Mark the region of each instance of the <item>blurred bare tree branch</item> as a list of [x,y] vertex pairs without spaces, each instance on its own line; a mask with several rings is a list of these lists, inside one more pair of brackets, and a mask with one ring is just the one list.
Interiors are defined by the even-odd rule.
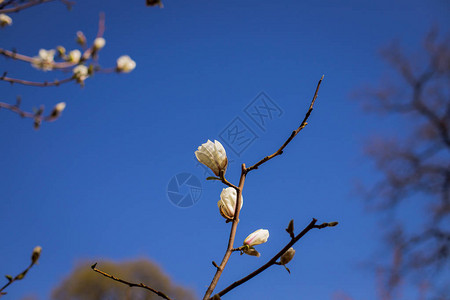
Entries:
[[[380,211],[395,211],[398,217],[387,224],[391,228],[387,239],[397,258],[388,269],[390,274],[386,282],[388,290],[386,295],[393,293],[403,277],[412,275],[421,280],[429,280],[431,276],[444,273],[449,261],[450,249],[449,213],[450,209],[450,88],[450,36],[440,37],[436,28],[427,34],[424,40],[425,63],[417,56],[408,56],[396,42],[381,51],[383,57],[401,79],[384,82],[378,88],[366,88],[356,92],[356,98],[361,101],[367,110],[382,114],[397,115],[405,122],[401,137],[389,138],[373,138],[366,148],[366,152],[382,175],[380,180],[365,191],[370,204]],[[419,205],[423,219],[411,219],[408,214]],[[394,299],[390,295],[381,299]],[[441,289],[436,287],[436,292]]]

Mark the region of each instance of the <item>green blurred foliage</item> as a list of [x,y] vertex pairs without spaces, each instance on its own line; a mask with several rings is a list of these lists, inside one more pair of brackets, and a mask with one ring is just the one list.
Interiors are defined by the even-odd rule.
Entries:
[[[122,283],[113,280],[93,271],[90,267],[92,263],[84,262],[77,265],[72,273],[62,281],[62,283],[53,290],[51,300],[144,300],[163,299],[150,291],[139,287],[130,287]],[[139,259],[118,263],[107,261],[102,261],[98,263],[97,268],[109,274],[124,280],[135,283],[142,283],[162,292],[174,299],[193,300],[197,298],[192,290],[174,284],[168,276],[154,263],[147,259]]]

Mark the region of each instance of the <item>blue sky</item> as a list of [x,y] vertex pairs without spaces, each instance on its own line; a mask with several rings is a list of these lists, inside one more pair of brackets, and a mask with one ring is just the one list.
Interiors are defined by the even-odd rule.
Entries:
[[[99,11],[106,14],[106,45],[100,54],[100,64],[113,67],[119,55],[128,54],[137,62],[137,69],[129,74],[98,74],[88,79],[84,89],[72,83],[56,88],[38,88],[2,83],[0,101],[13,102],[17,94],[22,96],[24,109],[43,103],[49,107],[61,101],[68,103],[61,119],[34,132],[31,122],[6,111],[0,111],[0,223],[2,230],[0,249],[0,273],[20,272],[34,246],[42,245],[43,252],[40,264],[22,281],[8,288],[10,300],[33,294],[45,300],[53,288],[82,260],[96,261],[105,258],[119,261],[145,256],[157,262],[176,282],[191,287],[200,297],[213,276],[212,260],[220,261],[225,250],[229,229],[220,216],[216,204],[223,186],[216,182],[207,182],[194,157],[195,149],[208,139],[216,139],[236,117],[240,117],[259,137],[239,156],[229,154],[234,159],[227,171],[228,179],[237,183],[241,163],[251,164],[276,150],[302,120],[320,77],[326,74],[309,125],[287,148],[284,155],[271,161],[249,176],[244,191],[244,203],[236,241],[237,245],[251,232],[259,228],[270,229],[269,242],[259,247],[261,258],[233,255],[218,285],[218,291],[261,265],[289,241],[284,229],[292,218],[299,232],[314,217],[321,221],[340,221],[339,227],[310,232],[296,247],[298,253],[290,266],[291,276],[281,268],[273,268],[228,295],[223,299],[274,299],[281,293],[288,299],[330,299],[336,291],[345,291],[357,299],[376,300],[374,275],[360,267],[360,262],[384,253],[380,239],[383,234],[375,215],[368,214],[353,187],[356,179],[371,180],[377,176],[362,152],[363,143],[376,134],[402,134],[402,123],[395,119],[380,119],[362,112],[357,102],[349,100],[351,92],[365,84],[376,84],[389,70],[377,50],[397,38],[409,50],[418,49],[422,38],[433,24],[448,28],[449,3],[445,1],[279,1],[165,1],[165,9],[146,8],[143,1],[79,1],[69,13],[61,3],[49,3],[12,15],[14,26],[1,29],[1,47],[33,56],[42,48],[50,49],[62,44],[68,49],[76,48],[75,33],[81,29],[90,40],[96,36]],[[180,209],[167,200],[167,186],[172,176],[187,171],[202,180],[202,196],[194,206]],[[284,113],[270,120],[262,130],[245,114],[244,110],[263,90]],[[26,64],[0,58],[0,71],[8,71],[9,76],[38,80],[52,80],[61,74],[39,72]]]

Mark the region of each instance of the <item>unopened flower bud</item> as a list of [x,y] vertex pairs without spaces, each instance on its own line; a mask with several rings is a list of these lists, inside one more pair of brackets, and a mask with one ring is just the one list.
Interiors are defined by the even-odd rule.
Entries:
[[10,26],[12,23],[12,18],[5,14],[0,14],[0,25],[1,27]]
[[79,45],[84,46],[86,45],[86,38],[84,34],[82,33],[84,32],[79,31],[75,34],[77,35],[76,40],[76,41]]
[[65,102],[61,102],[56,105],[55,106],[52,111],[49,117],[49,121],[53,121],[60,117],[60,116],[62,112],[65,108],[66,107],[66,103]]
[[135,69],[136,65],[135,61],[134,61],[127,55],[123,55],[125,56],[122,56],[117,59],[116,70],[117,72],[121,72],[128,73]]
[[103,37],[99,37],[94,40],[94,48],[95,50],[99,50],[103,48],[104,47],[106,42],[104,38]]
[[281,265],[285,265],[290,262],[293,258],[295,254],[295,249],[294,249],[291,247],[282,255],[280,259],[280,263]]
[[216,176],[219,176],[221,172],[225,174],[228,162],[225,149],[219,141],[215,140],[214,143],[209,140],[207,142],[198,147],[198,151],[194,151],[198,161],[208,167],[213,171]]
[[62,46],[57,46],[56,49],[59,56],[62,57],[65,55],[66,51],[66,49]]
[[[218,205],[220,212],[220,213],[224,218],[228,220],[232,220],[234,217],[237,199],[237,193],[235,189],[231,187],[230,187],[223,189],[220,196],[221,200],[218,201]],[[242,194],[241,197],[240,208],[242,208],[243,202]]]
[[146,0],[146,5],[149,6],[154,6],[158,5],[161,8],[163,8],[163,4],[162,4],[161,0]]
[[253,256],[260,257],[260,253],[255,249],[253,248],[255,247],[247,247],[242,250],[245,254]]
[[89,77],[89,72],[88,68],[84,65],[77,65],[73,70],[74,75],[77,82],[81,84],[83,83],[85,79]]
[[259,229],[249,235],[244,241],[244,245],[253,246],[261,244],[267,242],[269,235],[269,231],[265,229]]
[[33,250],[31,258],[33,264],[37,263],[38,260],[40,256],[42,249],[40,246],[36,246]]
[[80,61],[81,56],[81,52],[77,49],[70,51],[68,57],[68,59],[70,62],[77,63]]

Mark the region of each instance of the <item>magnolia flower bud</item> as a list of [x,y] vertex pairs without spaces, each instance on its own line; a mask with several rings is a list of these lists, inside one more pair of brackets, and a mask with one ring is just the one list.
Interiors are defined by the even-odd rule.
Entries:
[[253,256],[260,257],[260,253],[255,249],[252,247],[247,247],[242,250],[245,254]]
[[75,34],[77,35],[76,40],[77,43],[82,46],[86,45],[86,38],[84,34],[82,33],[84,32],[79,31]]
[[[224,218],[228,220],[232,220],[234,217],[237,199],[237,193],[235,189],[231,187],[230,187],[223,189],[220,196],[221,200],[218,201],[218,205],[220,212],[220,213]],[[241,194],[241,199],[240,208],[242,208],[243,202],[243,198]]]
[[121,72],[128,73],[135,69],[136,65],[135,61],[132,60],[129,56],[125,55],[123,56],[122,56],[117,59],[117,63],[116,68],[117,72]]
[[38,260],[40,256],[42,249],[40,246],[36,246],[33,250],[31,258],[33,264],[37,263]]
[[291,247],[282,255],[280,259],[280,263],[281,265],[285,265],[291,261],[295,254],[295,250]]
[[265,229],[259,229],[249,235],[244,241],[244,245],[251,246],[253,246],[261,244],[267,242],[267,240],[269,236],[269,231]]
[[54,60],[55,50],[51,49],[51,50],[40,49],[39,52],[38,56],[34,57],[33,59],[32,66],[38,69],[40,69],[44,71],[48,71],[53,69]]
[[1,27],[10,26],[12,23],[12,18],[5,14],[0,14],[0,25]]
[[198,149],[195,154],[199,162],[210,168],[216,176],[220,176],[221,171],[225,174],[228,162],[225,149],[219,141],[215,140],[214,143],[209,140],[207,142],[198,147]]
[[52,111],[49,117],[49,121],[53,121],[60,117],[60,116],[62,112],[65,108],[66,107],[66,103],[65,102],[61,102],[56,105],[55,106]]
[[161,8],[163,8],[163,5],[161,1],[159,0],[146,0],[146,5],[149,6],[154,6],[158,5]]
[[73,70],[74,75],[78,83],[82,83],[89,76],[89,72],[88,68],[84,65],[77,65]]
[[66,49],[62,46],[57,46],[56,49],[59,56],[62,57],[65,55],[66,51]]
[[106,42],[104,38],[103,37],[99,37],[94,40],[94,48],[95,50],[99,50],[103,48],[104,47]]
[[81,56],[81,52],[77,49],[70,51],[68,57],[68,59],[70,62],[77,63],[80,61]]

